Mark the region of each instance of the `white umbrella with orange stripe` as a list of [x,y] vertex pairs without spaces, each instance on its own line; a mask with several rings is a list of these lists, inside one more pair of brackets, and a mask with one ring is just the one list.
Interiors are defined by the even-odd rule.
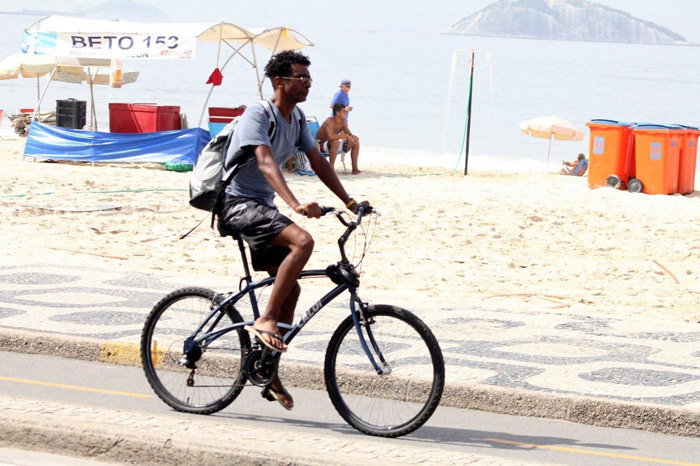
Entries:
[[574,127],[572,123],[558,117],[552,116],[545,116],[531,119],[520,123],[520,128],[523,133],[531,136],[550,140],[547,161],[547,171],[549,171],[549,162],[551,150],[551,144],[552,140],[565,141],[581,141],[584,137],[584,132]]

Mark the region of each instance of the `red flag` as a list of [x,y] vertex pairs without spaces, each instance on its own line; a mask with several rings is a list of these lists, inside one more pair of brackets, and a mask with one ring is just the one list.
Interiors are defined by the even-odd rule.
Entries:
[[219,68],[216,68],[212,73],[208,79],[206,83],[207,84],[212,84],[215,86],[220,86],[222,82],[223,76]]

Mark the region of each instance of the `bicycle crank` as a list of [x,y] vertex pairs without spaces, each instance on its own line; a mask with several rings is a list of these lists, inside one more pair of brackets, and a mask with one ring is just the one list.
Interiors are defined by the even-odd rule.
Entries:
[[269,355],[269,351],[265,351],[260,349],[256,349],[249,352],[245,360],[245,368],[247,377],[254,385],[263,387],[270,384],[277,374],[278,366],[278,358],[274,358]]

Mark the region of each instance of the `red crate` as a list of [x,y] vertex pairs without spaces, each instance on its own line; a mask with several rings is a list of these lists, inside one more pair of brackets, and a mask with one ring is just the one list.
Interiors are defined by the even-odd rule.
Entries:
[[245,110],[241,108],[212,107],[209,107],[209,122],[214,123],[228,123],[232,121],[234,117],[238,116],[243,114]]
[[154,104],[149,104],[137,103],[133,104],[119,103],[109,103],[110,121],[110,132],[117,133],[147,133],[151,132],[175,130],[181,129],[180,116],[180,106],[161,106]]

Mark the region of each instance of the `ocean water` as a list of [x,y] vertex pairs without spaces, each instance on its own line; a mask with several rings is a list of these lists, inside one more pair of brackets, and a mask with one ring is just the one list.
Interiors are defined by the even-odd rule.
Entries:
[[[683,47],[493,38],[448,35],[392,28],[373,30],[342,30],[321,27],[300,31],[316,45],[303,50],[312,60],[311,71],[314,81],[309,98],[302,106],[307,114],[323,118],[329,113],[328,104],[342,78],[352,79],[350,127],[366,147],[378,148],[396,158],[415,159],[418,153],[430,165],[450,165],[456,163],[464,131],[469,71],[467,53],[459,52],[452,71],[454,51],[476,49],[488,52],[476,55],[473,94],[470,157],[484,167],[526,169],[541,165],[547,160],[548,141],[520,134],[518,123],[533,117],[554,115],[567,119],[588,133],[584,123],[595,118],[693,125],[700,126],[700,47]],[[96,85],[94,94],[100,130],[108,130],[108,103],[113,102],[152,102],[164,105],[180,105],[192,126],[198,122],[209,87],[204,84],[215,65],[216,49],[210,44],[199,44],[196,61],[148,60],[125,62],[124,70],[139,70],[139,81],[119,89]],[[209,104],[213,106],[235,106],[257,101],[254,69],[238,56],[224,69],[224,84],[215,89]],[[7,111],[35,106],[37,90],[35,78],[0,81],[0,107]],[[21,15],[0,15],[0,58],[21,50],[21,31],[40,17]],[[53,82],[41,108],[52,108],[58,99],[90,100],[88,86]],[[564,159],[572,159],[580,152],[588,153],[588,137],[582,142],[553,142],[551,152],[552,170]],[[267,81],[263,90],[268,98],[272,88]],[[270,53],[260,53],[258,57],[264,64]]]

